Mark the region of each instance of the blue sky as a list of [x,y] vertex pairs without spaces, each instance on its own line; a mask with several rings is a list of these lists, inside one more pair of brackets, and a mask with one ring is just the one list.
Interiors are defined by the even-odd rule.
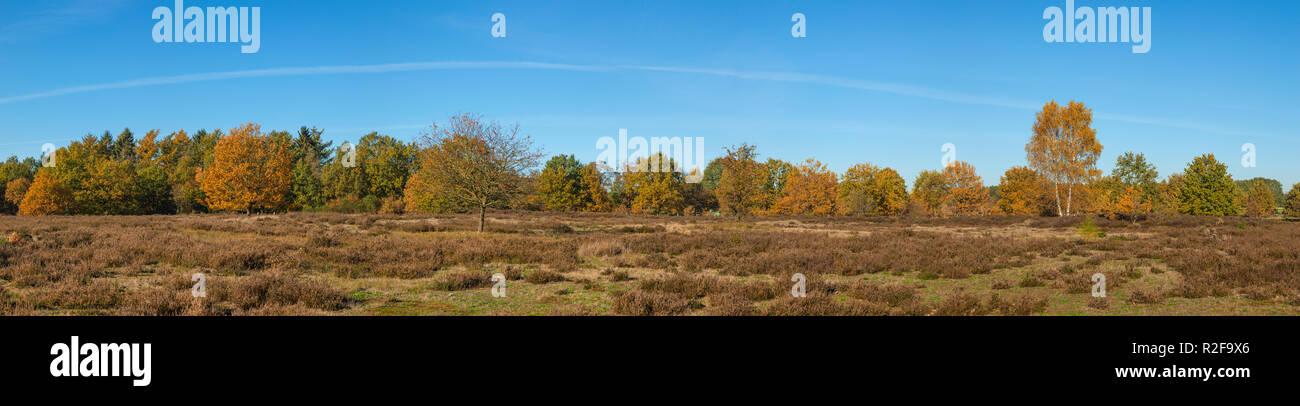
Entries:
[[[974,163],[987,184],[996,184],[1003,170],[1022,164],[1035,111],[1049,100],[1078,100],[1093,108],[1105,171],[1125,150],[1145,153],[1164,175],[1179,171],[1199,153],[1215,153],[1236,178],[1272,177],[1288,186],[1300,181],[1300,111],[1296,40],[1300,38],[1300,3],[1292,1],[1192,1],[1078,0],[1076,6],[1151,6],[1151,52],[1134,55],[1127,44],[1044,43],[1044,8],[1065,6],[1065,1],[302,1],[189,0],[185,6],[261,6],[261,51],[243,55],[236,44],[154,43],[152,9],[173,6],[173,0],[100,0],[40,1],[0,0],[0,155],[36,156],[45,141],[61,146],[85,134],[104,132],[224,128],[253,120],[267,129],[324,128],[326,139],[354,141],[372,130],[410,141],[431,123],[464,111],[519,125],[549,154],[572,153],[585,162],[597,159],[596,141],[625,127],[632,137],[703,137],[710,156],[740,141],[758,145],[760,154],[796,162],[814,156],[838,172],[861,161],[895,168],[910,182],[920,170],[939,168],[944,143],[956,144],[958,159]],[[507,37],[493,39],[491,15],[499,11],[507,16]],[[792,13],[807,15],[807,38],[791,38]],[[1257,145],[1257,168],[1241,167],[1243,143]]]

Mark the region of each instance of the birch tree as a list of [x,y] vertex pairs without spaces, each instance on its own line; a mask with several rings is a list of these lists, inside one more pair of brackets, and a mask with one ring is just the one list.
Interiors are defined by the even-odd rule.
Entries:
[[1096,131],[1091,127],[1092,111],[1081,103],[1072,101],[1063,107],[1053,101],[1048,103],[1037,113],[1030,142],[1026,146],[1027,157],[1030,167],[1044,176],[1052,185],[1058,216],[1071,216],[1075,185],[1089,183],[1101,173],[1096,168],[1096,163],[1103,147],[1096,139]]

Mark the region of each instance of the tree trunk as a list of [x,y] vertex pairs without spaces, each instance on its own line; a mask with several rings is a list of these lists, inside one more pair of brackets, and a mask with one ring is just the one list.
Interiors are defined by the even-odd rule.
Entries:
[[1058,211],[1058,217],[1064,216],[1064,212],[1062,211],[1061,202],[1059,191],[1059,183],[1053,183],[1055,200]]
[[1072,214],[1072,198],[1073,184],[1071,183],[1067,188],[1068,192],[1066,204],[1066,215],[1068,216]]
[[486,206],[481,204],[480,209],[480,216],[478,230],[479,234],[483,232],[485,227],[485,218]]

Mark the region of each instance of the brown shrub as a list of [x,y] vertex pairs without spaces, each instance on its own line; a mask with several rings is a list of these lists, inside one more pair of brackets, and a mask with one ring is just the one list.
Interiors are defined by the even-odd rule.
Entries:
[[721,292],[724,286],[717,277],[710,275],[700,275],[676,273],[664,278],[642,280],[638,287],[644,291],[652,291],[669,293],[689,298],[701,298],[712,293]]
[[132,293],[128,298],[124,313],[130,315],[159,316],[208,315],[214,314],[211,303],[203,298],[195,298],[189,289],[177,290],[161,287],[144,289],[140,291]]
[[1022,316],[1040,313],[1046,310],[1048,303],[1046,296],[1035,294],[1012,295],[1009,299],[999,300],[996,307],[1000,314],[1012,316]]
[[265,272],[246,277],[218,278],[209,282],[208,295],[215,300],[231,302],[240,309],[247,310],[266,305],[289,305],[298,304],[311,308],[326,310],[339,310],[345,307],[346,295],[333,289],[323,282],[296,277],[290,274],[275,272]]
[[586,243],[580,246],[577,251],[577,255],[584,257],[609,257],[621,254],[624,250],[624,246],[621,240],[615,239],[606,238]]
[[684,298],[660,292],[634,290],[626,292],[614,298],[613,303],[613,309],[616,314],[642,316],[679,315],[689,311],[689,302]]
[[1017,286],[1024,288],[1040,287],[1044,286],[1044,282],[1037,276],[1031,273],[1032,274],[1027,274],[1018,282]]
[[753,301],[746,297],[738,294],[728,292],[721,294],[711,296],[708,298],[709,304],[705,311],[706,315],[719,316],[751,316],[759,314],[753,304]]
[[1106,310],[1109,306],[1109,302],[1106,298],[1102,297],[1091,297],[1089,300],[1087,305],[1092,308],[1100,310]]
[[38,290],[27,298],[27,305],[37,309],[113,309],[123,302],[123,289],[119,286],[108,281],[96,280],[89,284],[80,283],[75,281],[62,282],[53,288]]
[[306,243],[306,247],[317,248],[326,248],[338,246],[342,244],[338,236],[328,233],[317,233],[319,234],[314,234],[309,237]]
[[981,301],[975,295],[960,291],[955,291],[947,294],[943,297],[940,303],[934,310],[934,314],[940,316],[973,316],[986,314],[987,310],[981,305]]
[[820,294],[810,294],[804,297],[796,297],[788,296],[775,300],[766,310],[765,315],[772,316],[887,316],[890,312],[889,306],[879,303],[851,301],[841,297],[839,301],[831,296]]
[[524,280],[533,284],[546,284],[548,283],[565,281],[567,279],[560,274],[554,271],[537,269],[527,272],[524,276]]
[[1135,288],[1131,293],[1129,300],[1130,303],[1139,304],[1157,304],[1162,302],[1165,296],[1164,292],[1157,288]]
[[916,298],[916,292],[915,288],[895,283],[880,285],[865,283],[860,283],[852,287],[848,292],[849,296],[870,302],[886,304],[889,306],[897,306],[906,301],[912,300]]
[[441,272],[435,275],[430,287],[436,290],[450,291],[471,289],[491,285],[492,283],[490,274],[482,270],[457,270]]

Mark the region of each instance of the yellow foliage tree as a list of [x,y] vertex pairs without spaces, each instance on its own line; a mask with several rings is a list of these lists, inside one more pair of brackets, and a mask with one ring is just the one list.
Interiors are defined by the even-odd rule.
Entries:
[[138,141],[135,147],[135,154],[137,158],[142,165],[152,165],[158,162],[162,159],[162,143],[158,140],[159,130],[156,129],[148,131],[146,135]]
[[430,175],[424,171],[417,170],[411,176],[406,183],[403,194],[403,201],[405,209],[413,212],[436,213],[458,213],[467,211],[468,207],[453,197],[448,185],[434,181]]
[[626,167],[623,173],[623,183],[632,213],[666,215],[680,215],[685,208],[684,177],[678,170],[674,161],[664,157],[661,152],[649,158],[641,158]]
[[772,210],[775,213],[794,215],[833,215],[836,211],[837,189],[837,177],[835,173],[830,171],[825,164],[810,158],[787,177],[781,197],[777,199]]
[[580,188],[582,192],[582,210],[590,212],[603,212],[610,211],[614,205],[605,187],[603,176],[600,172],[595,162],[583,166],[580,171]]
[[838,214],[851,216],[872,215],[901,215],[907,208],[909,198],[903,178],[891,168],[879,168],[866,163],[856,165],[845,171],[838,186],[838,198],[837,202]]
[[930,170],[920,172],[913,184],[913,190],[911,194],[911,199],[920,208],[914,211],[919,212],[923,211],[927,215],[934,216],[941,215],[946,196],[948,195],[947,184],[942,173]]
[[216,210],[243,211],[250,214],[258,209],[280,210],[287,206],[292,182],[292,159],[288,144],[283,140],[277,141],[261,133],[259,124],[250,123],[231,129],[229,134],[218,141],[213,153],[213,161],[207,168],[200,170],[196,176],[201,188],[207,197],[207,207]]
[[1240,202],[1237,204],[1244,209],[1246,215],[1251,216],[1265,216],[1273,214],[1276,208],[1276,201],[1273,196],[1272,191],[1265,182],[1251,182],[1248,188],[1240,191],[1238,195]]

